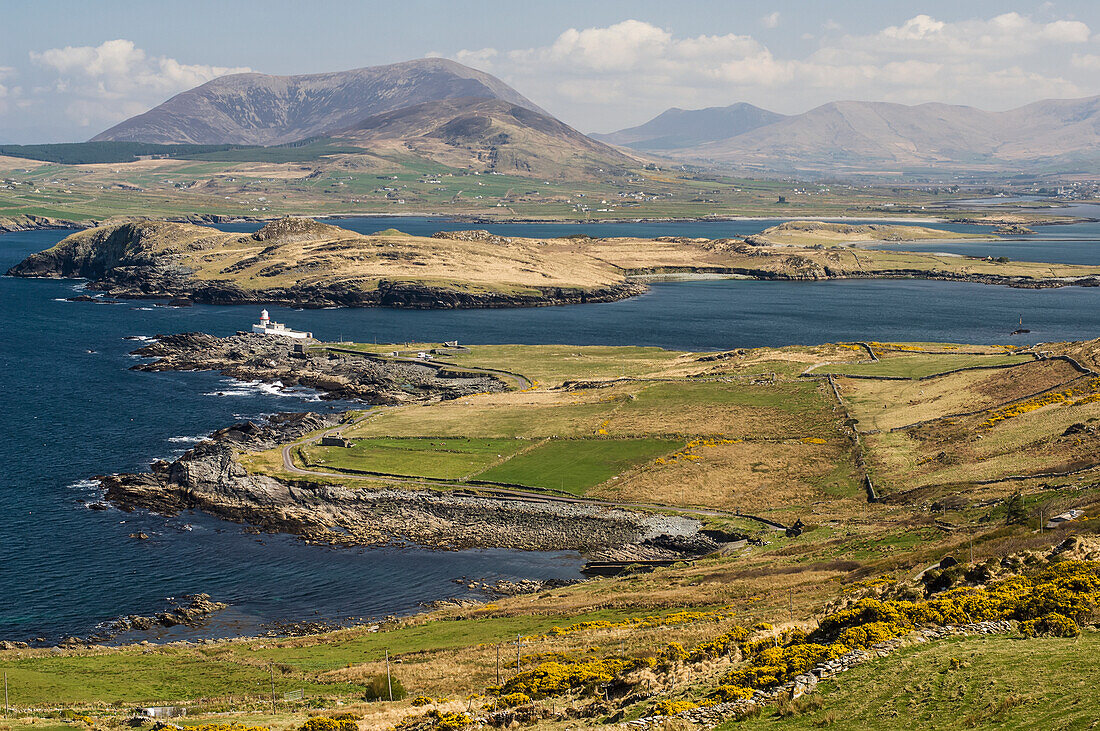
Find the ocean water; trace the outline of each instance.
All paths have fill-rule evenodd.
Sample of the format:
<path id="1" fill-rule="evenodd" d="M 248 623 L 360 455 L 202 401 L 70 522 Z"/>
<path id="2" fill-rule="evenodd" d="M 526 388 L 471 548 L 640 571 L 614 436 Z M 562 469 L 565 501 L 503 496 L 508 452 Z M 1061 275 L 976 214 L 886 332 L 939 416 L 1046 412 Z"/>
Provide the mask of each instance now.
<path id="1" fill-rule="evenodd" d="M 89 510 L 85 505 L 99 497 L 93 475 L 145 469 L 152 459 L 176 456 L 204 434 L 239 419 L 288 410 L 341 408 L 311 394 L 233 382 L 213 373 L 141 373 L 127 370 L 135 361 L 128 353 L 142 343 L 124 338 L 197 330 L 225 336 L 252 323 L 259 308 L 248 306 L 163 308 L 139 301 L 111 305 L 66 302 L 82 288 L 77 281 L 0 279 L 0 410 L 3 414 L 0 461 L 0 639 L 21 639 L 91 633 L 96 624 L 122 614 L 162 610 L 165 597 L 203 591 L 233 605 L 200 634 L 219 636 L 252 632 L 266 621 L 378 616 L 415 610 L 421 601 L 464 594 L 453 578 L 569 578 L 579 575 L 577 554 L 498 551 L 434 552 L 413 548 L 341 550 L 305 545 L 288 536 L 246 535 L 240 526 L 191 513 L 168 519 L 143 513 Z M 516 310 L 410 311 L 372 309 L 299 310 L 271 307 L 273 318 L 326 339 L 371 341 L 458 340 L 469 343 L 635 344 L 694 350 L 862 339 L 1013 343 L 1100 337 L 1100 288 L 1021 290 L 964 283 L 905 281 L 774 282 L 702 281 L 656 285 L 644 296 L 614 303 Z M 671 233 L 661 224 L 603 224 L 619 235 L 723 236 L 755 232 L 775 222 L 743 221 L 677 225 Z M 0 235 L 0 271 L 61 239 L 66 231 L 41 231 Z M 342 226 L 370 232 L 392 226 L 416 233 L 471 227 L 429 218 L 373 219 L 343 219 Z M 502 234 L 561 235 L 561 225 L 479 225 Z M 1071 243 L 1098 244 L 1093 240 L 1041 243 L 1055 256 Z M 1021 316 L 1031 334 L 1010 336 Z M 127 537 L 140 530 L 152 536 L 145 542 Z M 189 633 L 163 632 L 164 639 Z M 584 231 L 608 236 L 607 229 Z"/>

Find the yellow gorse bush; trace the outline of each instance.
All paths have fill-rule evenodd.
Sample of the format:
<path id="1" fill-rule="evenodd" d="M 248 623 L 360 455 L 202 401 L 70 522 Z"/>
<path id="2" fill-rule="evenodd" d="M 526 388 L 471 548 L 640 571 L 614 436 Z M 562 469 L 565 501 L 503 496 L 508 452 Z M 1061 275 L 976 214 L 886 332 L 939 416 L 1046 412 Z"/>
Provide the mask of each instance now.
<path id="1" fill-rule="evenodd" d="M 743 442 L 739 439 L 709 439 L 702 438 L 689 441 L 684 448 L 665 457 L 657 458 L 654 463 L 657 465 L 671 464 L 681 460 L 694 461 L 703 458 L 692 450 L 704 448 L 712 448 L 724 445 L 730 445 Z"/>
<path id="2" fill-rule="evenodd" d="M 502 685 L 489 690 L 500 695 L 521 693 L 532 698 L 544 698 L 563 694 L 575 690 L 593 692 L 601 685 L 608 683 L 636 669 L 656 666 L 656 660 L 652 658 L 634 658 L 611 657 L 603 659 L 594 658 L 569 661 L 551 661 L 541 663 L 534 668 L 520 673 Z"/>
<path id="3" fill-rule="evenodd" d="M 663 699 L 656 702 L 653 707 L 653 715 L 664 716 L 671 716 L 700 707 L 698 703 L 688 700 L 679 700 Z"/>
<path id="4" fill-rule="evenodd" d="M 1082 388 L 1074 388 L 1049 393 L 1034 397 L 1009 406 L 991 411 L 989 417 L 978 426 L 990 429 L 999 422 L 1014 418 L 1051 405 L 1062 404 L 1073 406 L 1100 401 L 1100 378 L 1093 378 Z"/>
<path id="5" fill-rule="evenodd" d="M 795 630 L 778 637 L 770 637 L 752 641 L 740 640 L 739 649 L 748 662 L 727 672 L 711 695 L 713 699 L 728 700 L 751 696 L 751 689 L 761 689 L 783 683 L 819 664 L 858 648 L 865 648 L 908 633 L 921 625 L 946 625 L 1010 619 L 1019 620 L 1021 632 L 1028 636 L 1042 634 L 1069 638 L 1080 633 L 1079 623 L 1091 618 L 1100 606 L 1100 561 L 1063 561 L 1026 574 L 991 582 L 983 587 L 953 589 L 923 601 L 885 600 L 865 598 L 824 618 L 811 636 Z M 692 659 L 713 657 L 716 650 L 727 647 L 736 633 L 729 633 L 696 648 Z"/>
<path id="6" fill-rule="evenodd" d="M 337 719 L 321 716 L 317 716 L 309 719 L 299 727 L 299 731 L 357 731 L 358 727 L 357 723 L 353 720 L 349 719 Z"/>

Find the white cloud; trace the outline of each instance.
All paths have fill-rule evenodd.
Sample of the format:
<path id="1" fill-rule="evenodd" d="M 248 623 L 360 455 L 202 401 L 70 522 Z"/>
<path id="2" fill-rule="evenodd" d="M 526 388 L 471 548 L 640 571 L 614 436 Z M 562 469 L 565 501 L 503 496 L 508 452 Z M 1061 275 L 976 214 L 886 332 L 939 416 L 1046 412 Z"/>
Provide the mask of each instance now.
<path id="1" fill-rule="evenodd" d="M 846 47 L 861 48 L 894 55 L 932 55 L 960 58 L 980 56 L 993 57 L 1016 57 L 1032 53 L 1045 46 L 1063 44 L 1078 44 L 1088 42 L 1092 31 L 1086 23 L 1065 19 L 1042 24 L 1016 12 L 1009 12 L 987 19 L 973 19 L 955 22 L 946 22 L 924 14 L 916 15 L 899 25 L 889 26 L 871 35 L 846 37 L 841 44 Z"/>
<path id="2" fill-rule="evenodd" d="M 56 95 L 65 97 L 64 108 L 69 117 L 83 127 L 111 124 L 146 110 L 174 94 L 226 74 L 247 72 L 252 70 L 244 67 L 233 68 L 198 64 L 186 64 L 165 56 L 150 56 L 130 40 L 116 39 L 94 46 L 65 47 L 30 53 L 31 62 L 57 75 L 49 87 L 39 87 L 36 91 L 43 95 Z"/>
<path id="3" fill-rule="evenodd" d="M 1071 65 L 1076 68 L 1091 71 L 1100 71 L 1100 55 L 1092 54 L 1074 54 L 1071 60 Z"/>
<path id="4" fill-rule="evenodd" d="M 776 11 L 762 17 L 760 20 L 761 24 L 766 28 L 776 28 L 780 23 L 781 14 L 777 11 Z"/>
<path id="5" fill-rule="evenodd" d="M 1085 88 L 1100 90 L 1090 75 L 1064 72 L 1100 67 L 1100 56 L 1079 55 L 1070 63 L 1071 49 L 1092 40 L 1091 28 L 1076 19 L 1041 22 L 1020 13 L 1004 13 L 991 17 L 948 22 L 922 13 L 862 36 L 829 34 L 786 55 L 778 55 L 753 36 L 738 34 L 683 36 L 641 20 L 626 20 L 609 26 L 567 30 L 546 46 L 509 50 L 490 48 L 461 50 L 453 58 L 503 77 L 533 99 L 582 129 L 603 131 L 639 123 L 671 106 L 690 108 L 746 101 L 785 112 L 798 112 L 828 101 L 845 98 L 919 103 L 933 101 L 1005 108 L 1043 97 L 1080 96 Z M 1050 59 L 1061 53 L 1063 73 L 1050 73 Z M 828 20 L 824 30 L 837 31 L 841 26 Z M 772 15 L 760 20 L 766 26 Z"/>

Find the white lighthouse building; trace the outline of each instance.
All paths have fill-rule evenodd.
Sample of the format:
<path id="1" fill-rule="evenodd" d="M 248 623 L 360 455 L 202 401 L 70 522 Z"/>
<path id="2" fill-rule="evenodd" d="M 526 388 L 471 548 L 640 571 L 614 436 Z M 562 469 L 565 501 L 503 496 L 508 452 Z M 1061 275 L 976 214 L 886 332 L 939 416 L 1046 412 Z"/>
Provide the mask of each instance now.
<path id="1" fill-rule="evenodd" d="M 252 332 L 267 335 L 278 335 L 298 339 L 310 339 L 313 337 L 311 332 L 298 331 L 288 328 L 285 324 L 276 322 L 271 320 L 268 311 L 265 309 L 261 311 L 260 319 L 258 323 L 252 325 Z"/>

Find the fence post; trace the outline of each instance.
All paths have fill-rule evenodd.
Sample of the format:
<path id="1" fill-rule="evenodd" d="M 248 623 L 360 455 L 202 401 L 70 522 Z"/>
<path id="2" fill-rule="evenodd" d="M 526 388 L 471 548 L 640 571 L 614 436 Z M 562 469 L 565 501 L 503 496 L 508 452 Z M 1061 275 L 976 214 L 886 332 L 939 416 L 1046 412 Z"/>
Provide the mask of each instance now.
<path id="1" fill-rule="evenodd" d="M 276 712 L 276 701 L 274 681 L 273 672 L 273 666 L 269 664 L 269 676 L 270 680 L 271 700 L 272 710 L 273 716 Z"/>
<path id="2" fill-rule="evenodd" d="M 393 700 L 393 694 L 391 673 L 389 656 L 387 647 L 385 652 L 386 666 L 387 680 L 389 700 L 392 702 Z"/>

